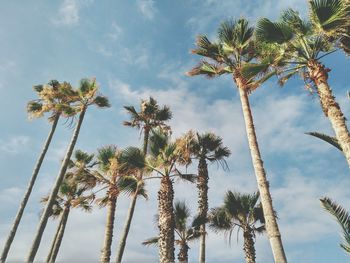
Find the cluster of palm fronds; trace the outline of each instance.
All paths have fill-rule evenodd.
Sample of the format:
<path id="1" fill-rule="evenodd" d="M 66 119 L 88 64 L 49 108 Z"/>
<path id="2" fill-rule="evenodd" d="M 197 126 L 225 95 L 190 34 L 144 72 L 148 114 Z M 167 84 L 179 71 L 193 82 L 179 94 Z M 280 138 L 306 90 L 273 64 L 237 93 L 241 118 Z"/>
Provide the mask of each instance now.
<path id="1" fill-rule="evenodd" d="M 243 230 L 246 262 L 255 263 L 254 234 L 266 230 L 275 262 L 283 263 L 287 261 L 258 142 L 254 126 L 253 116 L 250 106 L 249 96 L 266 81 L 277 75 L 279 85 L 283 85 L 296 74 L 300 75 L 308 90 L 318 95 L 322 110 L 330 122 L 335 133 L 334 137 L 318 133 L 309 133 L 332 144 L 343 152 L 350 166 L 350 136 L 343 113 L 328 83 L 329 70 L 320 59 L 340 49 L 350 55 L 350 0 L 309 0 L 309 19 L 304 19 L 293 9 L 284 10 L 276 22 L 263 17 L 253 26 L 244 18 L 226 21 L 219 26 L 216 40 L 211 42 L 205 34 L 198 36 L 193 54 L 205 57 L 187 75 L 204 75 L 210 78 L 230 74 L 239 93 L 252 162 L 257 182 L 258 192 L 251 195 L 227 192 L 222 206 L 208 210 L 208 187 L 209 181 L 208 162 L 218 162 L 224 169 L 228 167 L 225 160 L 230 154 L 229 149 L 223 145 L 222 138 L 212 133 L 201 133 L 190 131 L 174 141 L 171 137 L 171 128 L 168 123 L 172 116 L 169 106 L 160 107 L 155 99 L 143 100 L 138 111 L 134 106 L 124 106 L 131 118 L 123 124 L 140 129 L 143 135 L 142 149 L 134 147 L 122 149 L 112 145 L 98 149 L 96 157 L 78 150 L 71 159 L 85 114 L 89 106 L 109 107 L 108 98 L 98 95 L 98 86 L 95 80 L 83 79 L 76 90 L 67 82 L 52 81 L 46 85 L 34 86 L 40 98 L 30 102 L 28 106 L 29 117 L 39 117 L 49 112 L 52 127 L 40 156 L 1 256 L 1 262 L 5 262 L 6 258 L 45 155 L 60 118 L 65 118 L 73 124 L 76 119 L 75 128 L 56 180 L 50 195 L 43 199 L 45 206 L 26 262 L 33 262 L 49 217 L 60 217 L 59 224 L 46 262 L 54 262 L 61 244 L 70 209 L 77 207 L 90 211 L 93 202 L 107 209 L 106 229 L 100 262 L 110 262 L 117 203 L 120 193 L 127 193 L 130 198 L 130 205 L 117 252 L 116 261 L 121 263 L 135 210 L 136 203 L 139 196 L 148 197 L 144 186 L 147 180 L 161 180 L 158 195 L 158 236 L 144 242 L 144 244 L 157 243 L 159 250 L 159 261 L 163 263 L 175 262 L 175 244 L 180 246 L 178 257 L 179 262 L 188 262 L 188 241 L 200 238 L 199 263 L 206 262 L 206 224 L 216 230 L 224 230 L 230 237 L 236 226 Z M 174 177 L 196 184 L 198 192 L 198 212 L 190 225 L 187 221 L 191 213 L 183 202 L 174 203 Z M 327 197 L 320 200 L 325 208 L 335 216 L 344 230 L 345 242 L 341 247 L 350 252 L 350 217 L 346 211 Z M 198 164 L 198 174 L 188 174 L 181 171 L 195 160 Z"/>

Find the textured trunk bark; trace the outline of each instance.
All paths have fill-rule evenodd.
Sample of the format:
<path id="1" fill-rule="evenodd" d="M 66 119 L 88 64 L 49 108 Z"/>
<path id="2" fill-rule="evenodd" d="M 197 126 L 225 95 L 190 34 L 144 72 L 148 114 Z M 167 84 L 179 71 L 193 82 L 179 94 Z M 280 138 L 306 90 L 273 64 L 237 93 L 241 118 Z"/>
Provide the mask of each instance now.
<path id="1" fill-rule="evenodd" d="M 187 242 L 183 242 L 182 244 L 181 242 L 180 250 L 178 254 L 178 257 L 179 263 L 188 263 L 188 250 L 189 248 L 187 244 L 185 243 Z"/>
<path id="2" fill-rule="evenodd" d="M 198 178 L 197 182 L 198 194 L 198 211 L 199 215 L 205 218 L 207 217 L 208 209 L 208 179 L 209 181 L 207 165 L 205 158 L 200 158 L 198 166 Z M 205 259 L 206 237 L 206 228 L 205 224 L 200 227 L 201 234 L 200 241 L 199 259 L 199 263 L 205 263 Z"/>
<path id="3" fill-rule="evenodd" d="M 130 230 L 131 224 L 135 210 L 138 196 L 138 192 L 139 188 L 137 188 L 136 193 L 136 194 L 132 196 L 132 198 L 128 212 L 124 228 L 121 237 L 118 247 L 117 253 L 116 260 L 117 263 L 121 263 L 123 255 L 126 245 L 127 238 Z M 143 152 L 146 157 L 148 147 L 149 135 L 150 130 L 149 127 L 145 127 L 144 130 L 143 151 Z M 142 180 L 142 173 L 141 175 L 140 174 Z"/>
<path id="4" fill-rule="evenodd" d="M 243 236 L 244 234 L 244 248 L 246 263 L 255 263 L 255 251 L 254 242 L 253 238 L 252 231 L 248 226 L 247 228 L 242 231 L 244 231 Z"/>
<path id="5" fill-rule="evenodd" d="M 70 204 L 66 204 L 63 213 L 61 217 L 61 222 L 57 238 L 54 242 L 54 247 L 52 251 L 51 257 L 49 258 L 48 263 L 54 263 L 56 260 L 60 246 L 62 242 L 66 226 L 70 210 Z"/>
<path id="6" fill-rule="evenodd" d="M 159 211 L 158 210 L 159 218 L 158 224 L 159 230 L 159 238 L 158 242 L 159 250 L 159 259 L 160 263 L 174 263 L 174 236 L 175 222 L 173 204 L 174 193 L 173 188 L 172 182 L 168 176 L 162 176 L 161 182 L 160 189 L 158 193 Z"/>
<path id="7" fill-rule="evenodd" d="M 108 200 L 107 216 L 105 232 L 104 244 L 103 245 L 101 257 L 100 262 L 103 263 L 109 263 L 110 261 L 111 251 L 111 247 L 113 235 L 114 225 L 116 206 L 116 198 L 110 198 L 109 202 Z"/>
<path id="8" fill-rule="evenodd" d="M 57 196 L 60 187 L 63 180 L 68 167 L 69 161 L 73 152 L 75 145 L 77 141 L 81 126 L 85 115 L 86 109 L 85 105 L 81 112 L 75 129 L 62 164 L 54 185 L 50 195 L 43 213 L 40 220 L 38 228 L 26 261 L 27 263 L 31 263 L 33 262 L 40 244 L 42 236 L 44 232 L 49 216 L 51 212 L 52 206 Z"/>
<path id="9" fill-rule="evenodd" d="M 284 250 L 276 218 L 274 212 L 273 208 L 271 195 L 269 190 L 269 186 L 263 164 L 259 149 L 256 135 L 251 111 L 247 92 L 244 88 L 239 85 L 240 81 L 236 80 L 237 83 L 241 101 L 243 114 L 245 122 L 247 136 L 253 165 L 258 185 L 259 192 L 264 214 L 266 229 L 272 250 L 275 263 L 286 263 L 287 261 Z"/>
<path id="10" fill-rule="evenodd" d="M 331 89 L 328 84 L 328 75 L 327 73 L 329 70 L 325 68 L 322 64 L 317 61 L 309 61 L 308 68 L 311 79 L 312 79 L 317 87 L 318 94 L 319 96 L 322 109 L 325 115 L 330 121 L 333 129 L 335 133 L 337 139 L 342 148 L 342 150 L 350 168 L 350 136 L 349 131 L 346 124 L 346 120 L 341 110 L 339 105 L 336 101 Z"/>
<path id="11" fill-rule="evenodd" d="M 50 262 L 51 257 L 56 243 L 58 238 L 59 232 L 62 225 L 62 221 L 61 219 L 57 227 L 57 228 L 52 244 L 51 244 L 49 252 L 47 257 L 46 262 Z"/>
<path id="12" fill-rule="evenodd" d="M 128 212 L 126 221 L 121 238 L 119 245 L 119 248 L 117 254 L 117 258 L 116 262 L 119 263 L 121 263 L 124 251 L 126 244 L 127 237 L 130 229 L 131 223 L 135 209 L 138 195 L 136 194 L 135 193 L 132 197 L 132 198 Z"/>
<path id="13" fill-rule="evenodd" d="M 34 185 L 40 169 L 50 144 L 58 123 L 60 115 L 58 113 L 54 119 L 48 136 L 46 140 L 41 153 L 38 159 L 34 169 L 26 191 L 22 200 L 14 221 L 9 234 L 5 243 L 5 245 L 1 255 L 0 262 L 3 263 L 5 262 L 10 248 L 21 220 L 24 210 L 28 201 Z"/>

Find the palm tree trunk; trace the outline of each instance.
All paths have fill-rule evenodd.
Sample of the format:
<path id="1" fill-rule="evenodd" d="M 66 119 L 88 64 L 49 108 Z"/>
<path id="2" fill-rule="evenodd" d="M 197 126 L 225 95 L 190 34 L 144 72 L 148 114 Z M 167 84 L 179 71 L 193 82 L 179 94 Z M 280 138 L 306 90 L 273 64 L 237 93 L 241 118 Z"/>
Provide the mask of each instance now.
<path id="1" fill-rule="evenodd" d="M 188 250 L 189 248 L 186 242 L 182 242 L 180 246 L 180 250 L 178 254 L 178 259 L 179 263 L 188 263 Z"/>
<path id="2" fill-rule="evenodd" d="M 262 206 L 263 207 L 266 229 L 272 250 L 275 263 L 286 263 L 287 261 L 284 250 L 281 237 L 278 226 L 276 218 L 274 212 L 271 195 L 269 189 L 269 184 L 267 180 L 265 171 L 263 166 L 263 162 L 260 154 L 251 111 L 248 96 L 247 90 L 239 85 L 239 80 L 237 80 L 238 88 L 239 91 L 243 114 L 245 122 L 247 137 L 254 169 L 258 185 Z"/>
<path id="3" fill-rule="evenodd" d="M 33 171 L 32 176 L 27 187 L 25 194 L 22 200 L 14 221 L 9 234 L 5 243 L 5 245 L 1 255 L 0 262 L 3 263 L 5 262 L 10 248 L 16 233 L 18 227 L 22 217 L 23 213 L 32 191 L 35 182 L 40 169 L 50 144 L 58 123 L 60 115 L 56 114 L 52 124 L 51 129 L 47 138 L 45 142 L 44 146 Z"/>
<path id="4" fill-rule="evenodd" d="M 246 263 L 255 263 L 255 251 L 254 242 L 253 238 L 252 231 L 248 226 L 244 231 L 243 236 L 244 234 L 244 249 L 243 249 L 245 253 Z"/>
<path id="5" fill-rule="evenodd" d="M 62 226 L 62 221 L 61 219 L 57 227 L 57 229 L 55 235 L 55 236 L 52 243 L 47 257 L 46 262 L 50 262 L 51 257 L 57 241 L 61 226 Z"/>
<path id="6" fill-rule="evenodd" d="M 48 263 L 54 263 L 56 260 L 60 246 L 61 245 L 67 222 L 70 210 L 70 204 L 67 204 L 64 209 L 63 213 L 61 217 L 61 222 L 57 238 L 54 242 L 54 247 L 52 251 L 51 257 L 49 258 Z"/>
<path id="7" fill-rule="evenodd" d="M 43 213 L 40 220 L 38 228 L 26 261 L 27 263 L 31 263 L 33 262 L 40 244 L 47 222 L 51 212 L 52 206 L 57 196 L 60 187 L 63 180 L 68 167 L 69 162 L 79 135 L 80 130 L 85 114 L 87 108 L 84 106 L 81 112 L 75 129 L 62 164 L 54 185 L 50 195 Z"/>
<path id="8" fill-rule="evenodd" d="M 209 181 L 207 165 L 205 158 L 200 158 L 198 166 L 198 178 L 197 182 L 198 194 L 198 212 L 201 217 L 205 218 L 207 217 L 208 207 L 208 179 Z M 205 244 L 206 238 L 206 228 L 205 224 L 204 224 L 200 226 L 201 237 L 200 238 L 199 262 L 200 263 L 205 263 L 205 251 L 206 245 Z"/>
<path id="9" fill-rule="evenodd" d="M 175 222 L 173 204 L 174 193 L 173 188 L 172 182 L 168 176 L 162 176 L 161 182 L 160 189 L 158 193 L 158 199 L 159 205 L 158 209 L 159 219 L 158 223 L 159 231 L 159 238 L 158 242 L 159 250 L 159 259 L 160 263 L 174 263 L 174 250 L 175 252 L 174 243 L 174 236 Z"/>
<path id="10" fill-rule="evenodd" d="M 346 124 L 346 120 L 341 110 L 339 105 L 336 101 L 331 89 L 328 84 L 328 73 L 329 69 L 326 69 L 322 64 L 317 61 L 309 61 L 308 68 L 310 77 L 314 82 L 317 87 L 318 94 L 320 99 L 321 106 L 325 115 L 330 121 L 339 143 L 345 156 L 350 168 L 350 135 Z"/>
<path id="11" fill-rule="evenodd" d="M 132 197 L 126 220 L 123 231 L 121 235 L 121 238 L 119 242 L 116 259 L 116 263 L 121 263 L 125 248 L 127 239 L 130 229 L 131 224 L 136 206 L 138 195 L 139 186 L 138 185 L 135 193 Z M 147 153 L 150 129 L 147 127 L 144 128 L 143 152 L 145 156 Z M 140 174 L 142 180 L 142 173 L 141 175 Z"/>
<path id="12" fill-rule="evenodd" d="M 111 247 L 113 235 L 114 225 L 116 206 L 117 197 L 111 197 L 108 201 L 107 214 L 106 226 L 105 231 L 104 243 L 103 245 L 102 252 L 100 260 L 101 263 L 109 263 L 110 261 L 111 251 Z"/>
<path id="13" fill-rule="evenodd" d="M 124 251 L 126 244 L 127 237 L 130 229 L 131 223 L 135 209 L 136 205 L 137 197 L 138 197 L 137 190 L 136 192 L 132 197 L 132 198 L 128 212 L 125 224 L 119 245 L 119 246 L 116 259 L 117 258 L 116 262 L 119 263 L 121 263 Z M 135 189 L 138 190 L 138 189 L 139 188 Z"/>

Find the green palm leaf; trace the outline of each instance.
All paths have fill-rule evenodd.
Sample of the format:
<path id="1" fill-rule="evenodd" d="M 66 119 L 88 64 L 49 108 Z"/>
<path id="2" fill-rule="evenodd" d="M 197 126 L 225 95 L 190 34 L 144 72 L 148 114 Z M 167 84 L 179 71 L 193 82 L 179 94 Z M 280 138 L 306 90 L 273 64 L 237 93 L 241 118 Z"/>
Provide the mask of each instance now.
<path id="1" fill-rule="evenodd" d="M 332 145 L 338 149 L 338 150 L 342 151 L 342 149 L 338 141 L 335 137 L 332 137 L 328 135 L 322 133 L 314 132 L 308 132 L 307 135 L 310 135 L 320 139 Z"/>

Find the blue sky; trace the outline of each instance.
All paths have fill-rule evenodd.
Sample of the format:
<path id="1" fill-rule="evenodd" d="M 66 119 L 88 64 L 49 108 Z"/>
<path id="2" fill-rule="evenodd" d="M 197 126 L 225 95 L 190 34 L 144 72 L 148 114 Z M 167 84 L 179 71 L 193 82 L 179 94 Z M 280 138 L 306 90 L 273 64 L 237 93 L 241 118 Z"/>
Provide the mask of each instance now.
<path id="1" fill-rule="evenodd" d="M 77 148 L 92 152 L 105 144 L 115 144 L 121 147 L 140 144 L 138 131 L 123 127 L 120 123 L 127 118 L 122 105 L 138 105 L 139 101 L 151 95 L 162 104 L 169 104 L 175 116 L 171 122 L 175 137 L 192 128 L 201 131 L 212 131 L 223 137 L 232 154 L 228 161 L 230 172 L 223 172 L 214 165 L 210 166 L 210 207 L 219 206 L 226 190 L 255 191 L 256 183 L 250 160 L 238 95 L 229 76 L 213 80 L 186 77 L 184 73 L 200 59 L 189 54 L 197 34 L 205 33 L 214 39 L 217 26 L 224 19 L 244 16 L 253 21 L 262 16 L 275 18 L 280 10 L 287 7 L 297 7 L 302 13 L 306 13 L 306 1 L 299 0 L 287 1 L 228 1 L 200 0 L 158 1 L 147 0 L 117 1 L 70 0 L 56 1 L 13 1 L 0 2 L 0 58 L 0 113 L 0 164 L 2 168 L 0 191 L 0 246 L 2 246 L 40 149 L 49 129 L 46 119 L 28 121 L 25 110 L 26 103 L 34 97 L 32 85 L 56 79 L 77 84 L 80 78 L 94 76 L 100 84 L 102 93 L 110 97 L 112 108 L 104 110 L 90 109 L 84 122 Z M 271 80 L 251 95 L 251 100 L 258 138 L 279 219 L 280 228 L 289 262 L 307 263 L 346 262 L 348 258 L 338 245 L 340 229 L 330 216 L 321 209 L 318 199 L 325 195 L 334 198 L 348 208 L 350 182 L 349 173 L 344 157 L 334 148 L 305 135 L 304 132 L 315 130 L 333 134 L 329 124 L 323 115 L 316 96 L 307 94 L 300 79 L 296 78 L 282 89 Z M 55 136 L 9 256 L 9 262 L 22 262 L 29 249 L 39 218 L 41 197 L 49 192 L 72 130 L 62 122 Z M 74 210 L 69 221 L 59 256 L 59 262 L 97 262 L 102 244 L 106 210 L 96 208 L 90 215 Z M 148 185 L 150 201 L 139 201 L 125 256 L 125 262 L 157 262 L 157 249 L 141 247 L 140 242 L 156 233 L 152 218 L 156 211 L 156 196 L 158 181 Z M 338 52 L 325 59 L 324 63 L 331 68 L 330 83 L 345 115 L 349 117 L 350 103 L 347 98 L 349 62 L 342 53 Z M 230 247 L 224 236 L 209 232 L 208 263 L 243 262 L 242 242 L 234 239 Z M 186 200 L 194 211 L 196 207 L 196 193 L 193 187 L 180 182 L 176 187 L 175 199 Z M 273 262 L 266 236 L 257 236 L 257 263 Z M 121 198 L 118 202 L 115 236 L 112 259 L 128 205 L 128 198 Z M 37 257 L 37 262 L 44 262 L 57 222 L 50 221 Z M 190 245 L 190 262 L 197 262 L 198 243 Z"/>

